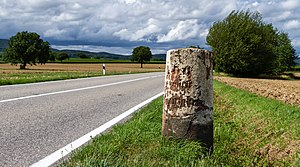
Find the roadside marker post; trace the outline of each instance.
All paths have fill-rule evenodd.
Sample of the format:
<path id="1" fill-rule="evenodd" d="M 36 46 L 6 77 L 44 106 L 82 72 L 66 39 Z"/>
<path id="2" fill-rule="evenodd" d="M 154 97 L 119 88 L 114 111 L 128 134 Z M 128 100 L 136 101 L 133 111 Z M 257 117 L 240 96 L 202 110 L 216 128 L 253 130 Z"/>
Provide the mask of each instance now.
<path id="1" fill-rule="evenodd" d="M 106 73 L 106 65 L 104 64 L 102 65 L 103 75 L 107 74 Z"/>
<path id="2" fill-rule="evenodd" d="M 188 139 L 202 142 L 207 149 L 209 155 L 213 150 L 213 83 L 212 76 L 213 66 L 212 53 L 203 49 L 191 48 L 185 48 L 183 49 L 168 50 L 167 54 L 165 78 L 164 101 L 162 124 L 162 135 L 166 137 Z"/>

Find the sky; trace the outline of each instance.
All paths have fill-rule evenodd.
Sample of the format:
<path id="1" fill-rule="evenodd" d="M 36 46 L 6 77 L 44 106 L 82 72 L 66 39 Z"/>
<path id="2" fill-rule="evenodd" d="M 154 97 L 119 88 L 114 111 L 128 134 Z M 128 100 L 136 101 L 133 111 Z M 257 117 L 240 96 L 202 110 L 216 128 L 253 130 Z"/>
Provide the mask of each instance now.
<path id="1" fill-rule="evenodd" d="M 0 0 L 0 39 L 7 39 L 21 31 L 37 32 L 41 38 L 49 42 L 53 48 L 60 49 L 75 49 L 96 52 L 102 51 L 121 54 L 131 54 L 133 48 L 143 45 L 151 48 L 152 53 L 156 54 L 163 53 L 170 49 L 186 47 L 192 45 L 203 47 L 209 49 L 206 43 L 206 37 L 210 28 L 214 22 L 221 21 L 230 13 L 234 10 L 249 10 L 253 12 L 257 11 L 261 13 L 265 23 L 271 23 L 279 30 L 288 33 L 296 52 L 300 55 L 300 0 L 85 0 Z"/>

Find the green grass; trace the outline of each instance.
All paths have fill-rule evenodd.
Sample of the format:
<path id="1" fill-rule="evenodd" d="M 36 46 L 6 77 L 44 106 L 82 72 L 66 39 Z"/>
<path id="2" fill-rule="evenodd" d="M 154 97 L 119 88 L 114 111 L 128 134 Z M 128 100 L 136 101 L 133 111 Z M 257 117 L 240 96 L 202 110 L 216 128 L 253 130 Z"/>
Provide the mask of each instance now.
<path id="1" fill-rule="evenodd" d="M 30 83 L 41 82 L 50 81 L 63 80 L 70 79 L 83 78 L 101 76 L 103 75 L 102 72 L 89 71 L 85 72 L 77 71 L 64 71 L 60 72 L 56 71 L 51 72 L 47 71 L 48 72 L 34 73 L 26 73 L 6 74 L 1 74 L 0 82 L 0 86 L 3 85 L 8 85 L 21 84 Z M 110 72 L 105 75 L 107 76 L 111 75 L 115 75 L 128 74 L 128 72 Z M 133 74 L 132 71 L 131 74 Z"/>
<path id="2" fill-rule="evenodd" d="M 68 72 L 54 72 L 40 73 L 26 74 L 28 73 L 6 74 L 1 74 L 0 83 L 0 85 L 9 85 L 18 84 L 31 83 L 38 82 L 51 81 L 68 79 L 81 78 L 97 76 L 98 76 L 102 75 L 98 72 L 75 72 L 77 71 L 71 72 L 72 71 Z"/>
<path id="3" fill-rule="evenodd" d="M 300 166 L 300 108 L 284 104 L 278 101 L 269 99 L 230 87 L 219 82 L 215 81 L 214 86 L 214 153 L 210 156 L 203 155 L 200 143 L 191 141 L 168 139 L 161 136 L 162 97 L 158 99 L 134 115 L 132 119 L 124 124 L 116 126 L 109 132 L 101 136 L 94 138 L 90 144 L 78 150 L 72 154 L 69 161 L 63 162 L 61 166 L 158 166 L 277 166 Z M 290 152 L 286 156 L 284 152 Z"/>

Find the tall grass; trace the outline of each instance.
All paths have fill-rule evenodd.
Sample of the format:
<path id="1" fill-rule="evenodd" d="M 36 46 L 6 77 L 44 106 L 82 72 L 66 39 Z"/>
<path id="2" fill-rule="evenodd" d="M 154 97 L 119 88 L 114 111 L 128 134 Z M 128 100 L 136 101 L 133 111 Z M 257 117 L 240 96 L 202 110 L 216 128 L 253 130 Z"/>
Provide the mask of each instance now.
<path id="1" fill-rule="evenodd" d="M 116 126 L 109 132 L 101 136 L 94 138 L 91 143 L 75 152 L 68 161 L 62 163 L 61 166 L 295 166 L 300 165 L 300 108 L 284 104 L 278 101 L 265 98 L 227 86 L 219 82 L 214 82 L 214 153 L 210 156 L 205 156 L 202 152 L 203 150 L 200 143 L 193 141 L 168 139 L 161 136 L 162 97 L 158 99 L 134 115 L 132 119 L 125 124 Z"/>

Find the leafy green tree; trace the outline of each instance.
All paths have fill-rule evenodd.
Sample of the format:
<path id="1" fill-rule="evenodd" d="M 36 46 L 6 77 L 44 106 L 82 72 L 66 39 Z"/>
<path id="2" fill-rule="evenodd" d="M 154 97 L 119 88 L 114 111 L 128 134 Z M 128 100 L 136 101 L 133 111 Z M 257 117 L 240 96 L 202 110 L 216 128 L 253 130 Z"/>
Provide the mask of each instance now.
<path id="1" fill-rule="evenodd" d="M 242 12 L 233 11 L 222 21 L 214 23 L 214 24 L 210 29 L 207 38 L 207 44 L 211 46 L 214 53 L 214 62 L 216 70 L 240 76 L 255 76 L 264 73 L 276 73 L 276 61 L 278 61 L 279 54 L 282 50 L 279 46 L 280 41 L 282 42 L 281 38 L 276 29 L 273 28 L 272 24 L 265 24 L 262 20 L 261 14 L 257 12 L 254 13 L 241 11 Z M 292 46 L 286 42 L 287 45 L 292 48 Z"/>
<path id="2" fill-rule="evenodd" d="M 49 60 L 53 62 L 55 61 L 57 52 L 55 52 L 51 51 L 50 53 Z"/>
<path id="3" fill-rule="evenodd" d="M 56 59 L 62 62 L 64 60 L 69 59 L 69 57 L 68 53 L 64 52 L 60 52 L 56 54 Z"/>
<path id="4" fill-rule="evenodd" d="M 134 47 L 131 57 L 131 61 L 136 61 L 140 63 L 141 63 L 141 68 L 143 68 L 143 65 L 145 61 L 150 61 L 150 60 L 152 56 L 152 54 L 150 48 L 145 46 L 140 46 L 135 48 Z"/>
<path id="5" fill-rule="evenodd" d="M 20 65 L 20 69 L 25 69 L 25 68 L 27 64 L 34 65 L 37 63 L 45 64 L 49 59 L 50 47 L 48 42 L 44 42 L 37 33 L 24 31 L 23 32 L 19 32 L 14 36 L 11 37 L 8 43 L 8 47 L 5 51 L 4 61 L 9 62 L 13 65 L 21 64 Z"/>
<path id="6" fill-rule="evenodd" d="M 277 58 L 274 64 L 274 72 L 276 73 L 280 73 L 286 71 L 291 70 L 293 66 L 296 66 L 296 62 L 295 61 L 297 57 L 296 54 L 296 52 L 292 45 L 287 33 L 284 33 L 282 32 L 277 35 L 277 45 L 275 48 L 275 52 L 277 56 Z"/>

